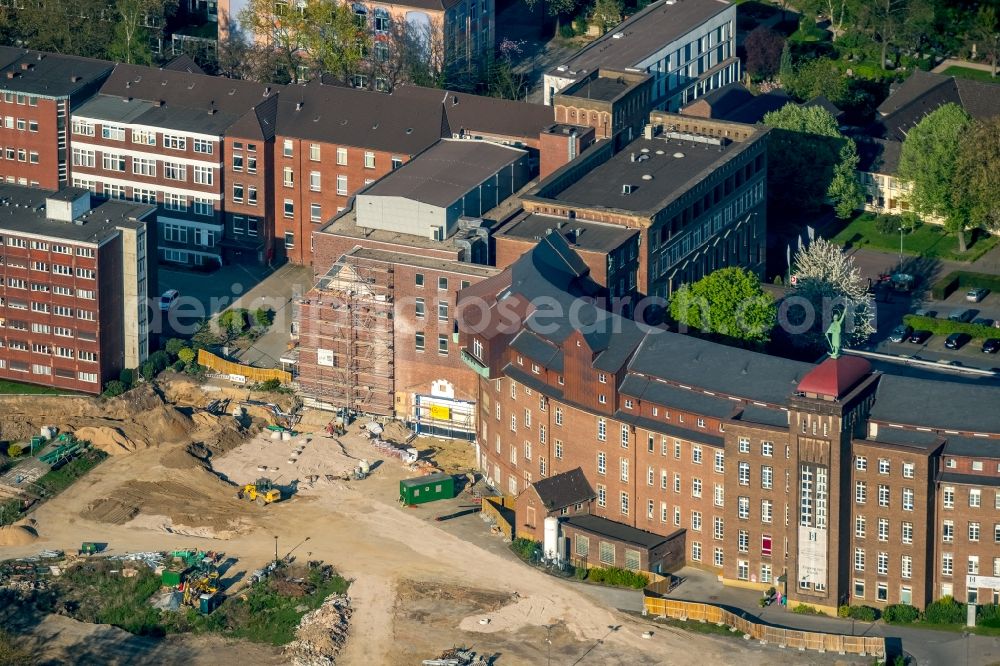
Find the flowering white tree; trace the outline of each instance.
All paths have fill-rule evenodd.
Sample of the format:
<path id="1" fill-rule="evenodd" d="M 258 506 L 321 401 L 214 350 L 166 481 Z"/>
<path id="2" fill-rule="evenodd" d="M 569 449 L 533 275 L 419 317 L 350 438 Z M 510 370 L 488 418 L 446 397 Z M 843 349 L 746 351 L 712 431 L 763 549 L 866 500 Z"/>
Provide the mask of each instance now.
<path id="1" fill-rule="evenodd" d="M 789 327 L 794 339 L 816 346 L 825 346 L 825 333 L 836 311 L 844 311 L 844 342 L 854 345 L 864 342 L 875 332 L 874 322 L 875 312 L 867 281 L 861 275 L 852 258 L 844 254 L 843 248 L 820 237 L 796 253 L 793 262 L 793 273 L 797 282 L 783 304 L 779 324 Z"/>

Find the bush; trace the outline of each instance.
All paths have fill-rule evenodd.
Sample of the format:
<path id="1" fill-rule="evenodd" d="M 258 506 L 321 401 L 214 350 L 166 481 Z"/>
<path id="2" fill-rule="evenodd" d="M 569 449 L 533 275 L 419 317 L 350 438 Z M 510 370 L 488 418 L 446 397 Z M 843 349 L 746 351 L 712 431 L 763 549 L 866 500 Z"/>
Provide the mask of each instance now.
<path id="1" fill-rule="evenodd" d="M 125 386 L 127 390 L 133 387 L 136 379 L 135 374 L 135 370 L 126 368 L 121 371 L 119 377 L 119 381 Z"/>
<path id="2" fill-rule="evenodd" d="M 906 624 L 917 622 L 920 618 L 920 612 L 916 607 L 906 604 L 891 604 L 885 608 L 882 615 L 882 619 L 887 623 Z"/>
<path id="3" fill-rule="evenodd" d="M 15 443 L 11 443 L 7 449 L 7 456 L 11 458 L 16 458 L 23 454 L 24 448 L 21 444 Z"/>
<path id="4" fill-rule="evenodd" d="M 115 397 L 121 395 L 128 390 L 129 387 L 119 380 L 111 380 L 106 383 L 104 393 L 105 397 Z"/>
<path id="5" fill-rule="evenodd" d="M 983 339 L 993 337 L 999 337 L 995 328 L 987 326 L 968 323 L 956 322 L 943 318 L 928 317 L 913 315 L 904 315 L 903 322 L 916 330 L 928 330 L 935 334 L 944 335 L 960 332 L 969 334 L 972 338 Z"/>
<path id="6" fill-rule="evenodd" d="M 876 231 L 881 234 L 888 235 L 897 233 L 901 224 L 900 220 L 893 216 L 881 214 L 875 218 L 874 225 Z"/>
<path id="7" fill-rule="evenodd" d="M 559 36 L 565 39 L 569 39 L 575 36 L 575 32 L 573 26 L 570 24 L 564 23 L 560 25 L 559 32 Z"/>
<path id="8" fill-rule="evenodd" d="M 219 327 L 223 329 L 223 333 L 227 333 L 231 335 L 239 335 L 246 329 L 246 310 L 238 308 L 227 310 L 219 315 L 218 322 Z"/>
<path id="9" fill-rule="evenodd" d="M 575 577 L 579 580 L 585 580 L 588 576 L 589 570 L 585 566 L 575 567 Z"/>
<path id="10" fill-rule="evenodd" d="M 800 603 L 792 608 L 792 612 L 799 614 L 812 615 L 823 615 L 822 611 L 820 611 L 813 606 Z"/>
<path id="11" fill-rule="evenodd" d="M 874 608 L 866 606 L 853 606 L 847 606 L 847 616 L 841 615 L 842 610 L 846 607 L 842 606 L 838 609 L 838 616 L 851 618 L 857 620 L 867 622 L 873 622 L 878 619 L 879 615 L 878 610 Z"/>
<path id="12" fill-rule="evenodd" d="M 147 360 L 140 368 L 140 373 L 143 378 L 147 381 L 151 381 L 155 377 L 156 373 L 155 369 L 152 363 Z"/>
<path id="13" fill-rule="evenodd" d="M 996 292 L 1000 292 L 1000 276 L 991 274 L 962 271 L 954 271 L 944 276 L 932 285 L 931 291 L 934 300 L 944 300 L 952 293 L 959 288 L 984 287 Z"/>
<path id="14" fill-rule="evenodd" d="M 281 381 L 275 378 L 273 378 L 260 383 L 258 388 L 262 391 L 275 391 L 281 388 Z"/>
<path id="15" fill-rule="evenodd" d="M 609 567 L 605 568 L 593 568 L 588 571 L 588 579 L 593 582 L 622 587 L 628 587 L 638 589 L 645 587 L 649 582 L 648 576 L 641 573 L 625 569 L 614 567 Z"/>
<path id="16" fill-rule="evenodd" d="M 177 357 L 180 350 L 188 345 L 185 340 L 178 338 L 171 338 L 165 343 L 165 351 L 173 357 Z"/>
<path id="17" fill-rule="evenodd" d="M 185 347 L 178 350 L 177 355 L 178 360 L 186 364 L 188 364 L 195 360 L 196 354 L 194 350 L 189 347 Z"/>
<path id="18" fill-rule="evenodd" d="M 588 28 L 588 21 L 586 12 L 580 14 L 574 19 L 573 24 L 575 33 L 579 35 L 586 35 Z"/>
<path id="19" fill-rule="evenodd" d="M 179 359 L 173 363 L 172 368 L 175 372 L 181 372 L 185 369 L 186 365 L 187 365 L 185 361 Z"/>
<path id="20" fill-rule="evenodd" d="M 522 538 L 515 538 L 510 545 L 510 548 L 522 559 L 526 561 L 531 561 L 534 557 L 536 552 L 540 550 L 540 544 L 530 539 Z"/>
<path id="21" fill-rule="evenodd" d="M 985 604 L 977 608 L 977 623 L 983 626 L 995 628 L 1000 628 L 1000 606 L 993 604 Z"/>
<path id="22" fill-rule="evenodd" d="M 960 624 L 964 622 L 966 618 L 966 612 L 964 607 L 958 603 L 950 596 L 945 596 L 940 599 L 928 605 L 925 614 L 925 621 L 932 624 Z"/>
<path id="23" fill-rule="evenodd" d="M 838 608 L 838 618 L 850 618 L 850 605 L 840 605 Z"/>
<path id="24" fill-rule="evenodd" d="M 262 308 L 260 308 L 253 311 L 252 316 L 253 314 L 254 325 L 259 328 L 264 329 L 268 328 L 272 323 L 274 314 L 273 310 Z"/>
<path id="25" fill-rule="evenodd" d="M 197 379 L 201 379 L 206 375 L 207 371 L 206 367 L 196 362 L 191 362 L 186 367 L 186 372 Z"/>
<path id="26" fill-rule="evenodd" d="M 158 350 L 150 355 L 148 361 L 152 366 L 154 370 L 154 374 L 158 374 L 167 368 L 170 364 L 171 360 L 169 354 L 162 350 Z"/>

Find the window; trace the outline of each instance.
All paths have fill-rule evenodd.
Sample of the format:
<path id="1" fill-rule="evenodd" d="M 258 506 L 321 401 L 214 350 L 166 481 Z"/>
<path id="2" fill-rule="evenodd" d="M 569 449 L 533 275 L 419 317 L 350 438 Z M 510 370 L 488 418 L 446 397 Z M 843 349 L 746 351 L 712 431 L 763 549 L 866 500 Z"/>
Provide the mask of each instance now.
<path id="1" fill-rule="evenodd" d="M 948 509 L 954 508 L 955 498 L 955 492 L 954 487 L 944 487 L 943 489 L 942 496 L 943 508 Z"/>
<path id="2" fill-rule="evenodd" d="M 692 445 L 692 462 L 696 464 L 702 464 L 702 447 L 699 445 Z"/>
<path id="3" fill-rule="evenodd" d="M 174 135 L 164 134 L 162 140 L 163 147 L 165 148 L 182 151 L 186 149 L 186 138 Z"/>
<path id="4" fill-rule="evenodd" d="M 294 201 L 290 199 L 285 199 L 283 209 L 285 218 L 294 218 Z"/>
<path id="5" fill-rule="evenodd" d="M 771 489 L 773 486 L 773 471 L 772 467 L 766 465 L 761 467 L 761 482 L 762 488 L 767 489 Z"/>
<path id="6" fill-rule="evenodd" d="M 748 486 L 750 483 L 750 463 L 741 461 L 738 465 L 738 483 L 742 486 Z"/>
<path id="7" fill-rule="evenodd" d="M 879 601 L 887 601 L 888 592 L 888 588 L 887 583 L 881 582 L 877 582 L 877 594 L 876 599 Z"/>
<path id="8" fill-rule="evenodd" d="M 606 454 L 603 452 L 597 452 L 597 472 L 602 475 L 606 474 Z"/>
<path id="9" fill-rule="evenodd" d="M 563 455 L 563 442 L 558 439 L 554 441 L 554 454 L 556 459 L 562 459 Z"/>
<path id="10" fill-rule="evenodd" d="M 311 203 L 310 206 L 310 220 L 313 222 L 318 222 L 322 221 L 321 205 L 318 203 Z"/>
<path id="11" fill-rule="evenodd" d="M 904 478 L 914 478 L 915 465 L 912 463 L 903 463 L 902 468 L 902 474 Z"/>
<path id="12" fill-rule="evenodd" d="M 347 165 L 348 155 L 347 148 L 343 147 L 338 147 L 336 161 L 337 165 Z"/>
<path id="13" fill-rule="evenodd" d="M 860 538 L 864 538 L 866 535 L 866 518 L 863 516 L 855 516 L 855 537 Z"/>
<path id="14" fill-rule="evenodd" d="M 629 426 L 626 424 L 622 424 L 620 429 L 621 437 L 621 444 L 622 448 L 628 448 L 629 444 Z"/>
<path id="15" fill-rule="evenodd" d="M 724 486 L 720 484 L 716 484 L 714 487 L 714 505 L 720 507 L 724 506 Z"/>
<path id="16" fill-rule="evenodd" d="M 438 320 L 440 321 L 447 322 L 449 319 L 449 306 L 447 301 L 439 300 L 438 303 Z"/>
<path id="17" fill-rule="evenodd" d="M 942 575 L 951 576 L 953 573 L 954 561 L 952 553 L 942 553 L 942 562 L 941 571 Z"/>
<path id="18" fill-rule="evenodd" d="M 629 478 L 629 460 L 622 458 L 620 461 L 620 477 L 622 482 L 627 482 Z"/>
<path id="19" fill-rule="evenodd" d="M 770 500 L 761 500 L 761 519 L 763 523 L 772 523 L 773 519 L 773 502 Z"/>
<path id="20" fill-rule="evenodd" d="M 854 557 L 854 567 L 855 571 L 863 572 L 865 569 L 865 553 L 864 549 L 860 548 L 855 548 Z"/>
<path id="21" fill-rule="evenodd" d="M 125 156 L 106 152 L 102 154 L 102 165 L 105 170 L 120 172 L 124 172 L 126 167 Z"/>
<path id="22" fill-rule="evenodd" d="M 749 532 L 745 530 L 738 530 L 738 551 L 744 553 L 749 552 Z"/>
<path id="23" fill-rule="evenodd" d="M 424 351 L 425 345 L 424 333 L 418 331 L 415 335 L 415 347 L 416 351 Z"/>
<path id="24" fill-rule="evenodd" d="M 979 557 L 974 555 L 968 557 L 967 566 L 967 574 L 972 575 L 979 575 Z"/>
<path id="25" fill-rule="evenodd" d="M 968 525 L 968 540 L 971 542 L 978 542 L 980 538 L 980 522 L 970 522 Z"/>
<path id="26" fill-rule="evenodd" d="M 337 194 L 341 196 L 345 196 L 348 194 L 348 190 L 347 177 L 344 175 L 338 175 L 336 182 Z"/>
<path id="27" fill-rule="evenodd" d="M 865 481 L 858 481 L 856 483 L 855 502 L 862 505 L 866 503 L 867 493 L 867 487 Z"/>
<path id="28" fill-rule="evenodd" d="M 629 515 L 629 494 L 623 490 L 620 494 L 620 511 L 622 515 Z"/>
<path id="29" fill-rule="evenodd" d="M 247 203 L 250 205 L 257 205 L 257 187 L 252 185 L 247 187 Z"/>
<path id="30" fill-rule="evenodd" d="M 95 136 L 95 126 L 91 123 L 81 120 L 73 120 L 72 125 L 72 133 L 83 136 Z"/>
<path id="31" fill-rule="evenodd" d="M 691 526 L 693 530 L 697 531 L 701 531 L 702 527 L 702 516 L 701 512 L 697 511 L 691 511 Z"/>
<path id="32" fill-rule="evenodd" d="M 970 489 L 969 494 L 969 507 L 974 508 L 979 508 L 981 505 L 981 489 Z"/>
<path id="33" fill-rule="evenodd" d="M 716 450 L 714 456 L 714 471 L 720 473 L 724 473 L 725 468 L 724 461 L 724 450 Z"/>
<path id="34" fill-rule="evenodd" d="M 750 447 L 750 442 L 749 438 L 744 437 L 740 437 L 738 440 L 739 453 L 749 453 Z"/>
<path id="35" fill-rule="evenodd" d="M 438 290 L 444 291 L 448 290 L 448 279 L 445 277 L 438 277 Z"/>
<path id="36" fill-rule="evenodd" d="M 391 168 L 394 170 L 402 166 L 403 162 L 402 158 L 395 156 L 391 157 Z"/>
<path id="37" fill-rule="evenodd" d="M 293 249 L 295 246 L 295 238 L 293 232 L 285 232 L 284 237 L 284 247 L 287 249 Z"/>
<path id="38" fill-rule="evenodd" d="M 195 153 L 206 154 L 210 155 L 213 154 L 214 148 L 212 141 L 204 139 L 193 139 L 193 149 Z"/>
<path id="39" fill-rule="evenodd" d="M 104 124 L 102 127 L 102 138 L 110 140 L 123 141 L 125 140 L 125 129 L 119 126 Z"/>
<path id="40" fill-rule="evenodd" d="M 678 460 L 681 456 L 681 447 L 682 449 L 681 441 L 674 439 L 674 458 Z"/>
<path id="41" fill-rule="evenodd" d="M 232 167 L 233 171 L 238 172 L 243 171 L 244 158 L 242 153 L 234 153 L 232 157 Z"/>
<path id="42" fill-rule="evenodd" d="M 692 497 L 699 498 L 702 496 L 702 490 L 703 486 L 701 478 L 692 478 Z"/>
<path id="43" fill-rule="evenodd" d="M 878 461 L 878 473 L 882 475 L 888 475 L 890 472 L 890 462 L 888 459 L 884 459 L 880 458 Z"/>
<path id="44" fill-rule="evenodd" d="M 867 459 L 862 456 L 857 456 L 855 459 L 855 469 L 858 471 L 867 471 Z"/>
<path id="45" fill-rule="evenodd" d="M 681 475 L 675 472 L 673 478 L 673 492 L 679 493 L 681 489 Z"/>
<path id="46" fill-rule="evenodd" d="M 909 522 L 902 522 L 901 527 L 901 539 L 904 544 L 913 544 L 913 523 Z"/>
<path id="47" fill-rule="evenodd" d="M 902 507 L 904 511 L 914 511 L 914 490 L 910 488 L 902 488 Z"/>
<path id="48" fill-rule="evenodd" d="M 321 157 L 320 148 L 320 144 L 310 144 L 309 151 L 309 157 L 310 161 L 320 161 Z"/>
<path id="49" fill-rule="evenodd" d="M 244 184 L 234 183 L 233 188 L 233 192 L 232 196 L 233 202 L 238 203 L 242 203 L 244 198 Z"/>
<path id="50" fill-rule="evenodd" d="M 942 542 L 948 543 L 953 542 L 954 538 L 954 520 L 944 520 L 942 524 Z"/>
<path id="51" fill-rule="evenodd" d="M 773 457 L 773 452 L 774 446 L 773 442 L 763 441 L 762 444 L 762 455 L 766 457 Z"/>
<path id="52" fill-rule="evenodd" d="M 212 186 L 214 182 L 214 175 L 212 167 L 204 166 L 193 166 L 193 176 L 195 185 L 196 184 Z"/>
<path id="53" fill-rule="evenodd" d="M 375 156 L 374 152 L 366 151 L 364 155 L 364 167 L 367 169 L 375 169 Z"/>
<path id="54" fill-rule="evenodd" d="M 723 540 L 724 536 L 724 520 L 720 517 L 717 516 L 713 518 L 713 538 L 717 540 Z"/>
<path id="55" fill-rule="evenodd" d="M 283 142 L 283 157 L 293 157 L 293 141 L 289 139 L 285 139 Z"/>
<path id="56" fill-rule="evenodd" d="M 887 542 L 889 535 L 889 521 L 884 518 L 878 518 L 878 530 L 877 532 L 878 540 L 882 542 Z"/>
<path id="57" fill-rule="evenodd" d="M 600 441 L 606 441 L 606 422 L 604 418 L 598 418 L 597 423 L 597 439 Z"/>
<path id="58" fill-rule="evenodd" d="M 912 556 L 908 555 L 901 555 L 901 578 L 908 579 L 912 578 Z"/>
<path id="59" fill-rule="evenodd" d="M 606 486 L 597 483 L 597 505 L 600 507 L 606 507 Z"/>
<path id="60" fill-rule="evenodd" d="M 186 166 L 179 164 L 167 162 L 163 162 L 164 177 L 169 180 L 186 181 Z"/>
<path id="61" fill-rule="evenodd" d="M 738 499 L 738 517 L 741 519 L 749 519 L 749 497 L 740 496 Z"/>
<path id="62" fill-rule="evenodd" d="M 700 562 L 702 557 L 702 547 L 700 542 L 692 542 L 692 560 L 696 562 Z"/>
<path id="63" fill-rule="evenodd" d="M 72 162 L 73 166 L 89 167 L 91 168 L 95 167 L 95 151 L 81 148 L 73 148 L 72 153 Z"/>
<path id="64" fill-rule="evenodd" d="M 415 316 L 422 319 L 425 315 L 425 303 L 423 298 L 415 298 Z"/>
<path id="65" fill-rule="evenodd" d="M 880 507 L 890 507 L 890 488 L 886 485 L 879 484 L 878 489 L 878 503 Z"/>
<path id="66" fill-rule="evenodd" d="M 423 288 L 424 284 L 424 275 L 421 273 L 415 273 L 415 286 Z"/>
<path id="67" fill-rule="evenodd" d="M 214 210 L 212 201 L 209 199 L 198 197 L 193 198 L 193 210 L 196 215 L 209 216 L 213 214 Z M 155 201 L 154 197 L 153 201 Z"/>
<path id="68" fill-rule="evenodd" d="M 187 210 L 187 196 L 176 194 L 167 192 L 169 193 L 164 193 L 164 206 L 167 210 L 183 212 Z"/>

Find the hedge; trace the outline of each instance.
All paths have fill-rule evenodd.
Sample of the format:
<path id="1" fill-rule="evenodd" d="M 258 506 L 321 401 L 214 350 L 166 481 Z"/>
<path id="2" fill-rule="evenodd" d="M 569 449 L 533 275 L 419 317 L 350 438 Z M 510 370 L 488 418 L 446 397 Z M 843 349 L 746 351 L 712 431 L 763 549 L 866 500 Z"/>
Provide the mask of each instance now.
<path id="1" fill-rule="evenodd" d="M 939 318 L 920 316 L 909 314 L 903 316 L 903 323 L 911 327 L 915 330 L 927 330 L 935 334 L 948 335 L 955 333 L 967 333 L 973 338 L 979 339 L 992 338 L 1000 338 L 1000 329 L 993 327 L 952 321 L 946 318 Z"/>
<path id="2" fill-rule="evenodd" d="M 614 586 L 635 588 L 638 589 L 644 588 L 649 582 L 649 578 L 644 574 L 625 569 L 614 567 L 596 567 L 588 570 L 587 575 L 587 579 L 596 583 L 602 583 Z"/>
<path id="3" fill-rule="evenodd" d="M 925 621 L 931 624 L 960 624 L 965 622 L 966 618 L 966 612 L 965 607 L 961 605 L 950 596 L 945 596 L 940 599 L 928 605 L 925 612 Z"/>
<path id="4" fill-rule="evenodd" d="M 996 628 L 1000 627 L 1000 606 L 993 604 L 985 604 L 977 608 L 977 623 L 984 626 Z"/>
<path id="5" fill-rule="evenodd" d="M 838 617 L 845 618 L 851 618 L 866 622 L 875 622 L 879 617 L 879 610 L 868 606 L 843 605 L 838 608 Z"/>
<path id="6" fill-rule="evenodd" d="M 917 622 L 920 618 L 920 610 L 913 606 L 908 604 L 891 604 L 885 608 L 881 616 L 886 623 L 907 624 Z"/>
<path id="7" fill-rule="evenodd" d="M 959 288 L 984 287 L 996 292 L 1000 292 L 1000 276 L 991 274 L 962 271 L 954 271 L 944 276 L 932 285 L 931 292 L 934 300 L 943 300 Z"/>

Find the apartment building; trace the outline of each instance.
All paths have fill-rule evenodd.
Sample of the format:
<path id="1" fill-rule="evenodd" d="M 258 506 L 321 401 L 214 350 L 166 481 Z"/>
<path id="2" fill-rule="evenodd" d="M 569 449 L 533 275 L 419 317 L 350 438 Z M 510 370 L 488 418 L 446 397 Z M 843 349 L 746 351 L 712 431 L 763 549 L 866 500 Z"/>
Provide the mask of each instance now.
<path id="1" fill-rule="evenodd" d="M 147 222 L 153 223 L 154 206 L 116 201 L 95 202 L 87 189 L 69 188 L 53 191 L 0 184 L 0 378 L 96 394 L 124 368 L 136 368 L 148 357 L 150 332 L 149 293 L 155 293 L 155 271 L 150 269 L 151 238 L 147 234 Z"/>
<path id="2" fill-rule="evenodd" d="M 553 104 L 556 93 L 598 69 L 633 70 L 652 76 L 651 101 L 653 108 L 675 112 L 682 106 L 708 92 L 740 80 L 740 68 L 735 46 L 736 22 L 736 5 L 718 0 L 657 0 L 544 74 L 544 103 Z"/>
<path id="3" fill-rule="evenodd" d="M 524 211 L 564 218 L 571 225 L 578 220 L 615 224 L 641 232 L 637 272 L 632 280 L 609 286 L 614 296 L 621 297 L 635 293 L 667 297 L 683 283 L 692 282 L 722 266 L 742 266 L 763 276 L 766 251 L 766 128 L 653 111 L 642 135 L 617 151 L 613 141 L 598 142 L 522 196 Z"/>
<path id="4" fill-rule="evenodd" d="M 558 514 L 568 545 L 564 557 L 594 564 L 663 571 L 685 563 L 718 573 L 724 584 L 759 589 L 777 586 L 790 600 L 833 611 L 839 605 L 908 603 L 921 607 L 946 593 L 971 602 L 990 603 L 1000 592 L 1000 578 L 991 575 L 1000 562 L 1000 521 L 995 519 L 1000 471 L 1000 422 L 995 412 L 967 407 L 995 403 L 1000 396 L 996 387 L 908 378 L 874 372 L 866 360 L 848 355 L 815 365 L 777 358 L 635 324 L 584 300 L 604 293 L 560 233 L 551 233 L 504 272 L 469 289 L 469 296 L 489 301 L 465 318 L 465 293 L 459 295 L 459 343 L 463 360 L 479 377 L 476 459 L 484 475 L 520 508 L 536 495 L 521 496 L 538 481 L 581 469 L 596 496 L 585 517 Z M 536 499 L 535 528 L 527 515 L 516 515 L 516 528 L 535 535 L 540 514 Z M 913 396 L 934 396 L 933 403 L 915 410 Z"/>
<path id="5" fill-rule="evenodd" d="M 163 70 L 119 64 L 97 94 L 72 113 L 72 185 L 88 189 L 100 197 L 157 205 L 156 228 L 159 257 L 162 262 L 196 266 L 215 266 L 242 254 L 241 248 L 249 248 L 252 261 L 266 261 L 264 200 L 260 205 L 261 215 L 256 238 L 248 233 L 228 247 L 226 227 L 233 224 L 233 217 L 227 215 L 223 193 L 230 191 L 225 179 L 237 154 L 234 142 L 251 142 L 263 155 L 273 137 L 275 103 L 269 100 L 278 93 L 273 87 L 251 82 L 225 79 L 181 71 Z M 227 131 L 238 123 L 248 138 L 233 135 L 229 155 L 225 154 Z M 234 215 L 246 215 L 246 208 L 236 207 Z"/>
<path id="6" fill-rule="evenodd" d="M 0 167 L 0 181 L 49 189 L 57 189 L 68 184 L 71 167 L 69 160 L 69 114 L 94 93 L 111 72 L 113 64 L 109 62 L 3 46 L 0 50 Z"/>

